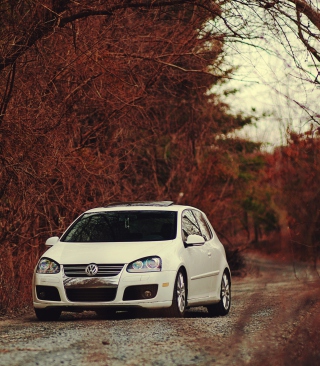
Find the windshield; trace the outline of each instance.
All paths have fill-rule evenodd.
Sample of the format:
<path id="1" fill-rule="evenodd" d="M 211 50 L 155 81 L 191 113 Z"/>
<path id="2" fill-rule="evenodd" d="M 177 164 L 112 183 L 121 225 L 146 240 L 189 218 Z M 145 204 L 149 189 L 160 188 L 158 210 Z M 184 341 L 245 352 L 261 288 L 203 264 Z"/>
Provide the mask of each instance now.
<path id="1" fill-rule="evenodd" d="M 177 212 L 169 211 L 162 211 L 145 210 L 141 211 L 120 211 L 92 213 L 83 214 L 68 230 L 60 240 L 64 242 L 123 242 L 146 241 L 156 241 L 171 240 L 176 237 L 177 217 Z"/>

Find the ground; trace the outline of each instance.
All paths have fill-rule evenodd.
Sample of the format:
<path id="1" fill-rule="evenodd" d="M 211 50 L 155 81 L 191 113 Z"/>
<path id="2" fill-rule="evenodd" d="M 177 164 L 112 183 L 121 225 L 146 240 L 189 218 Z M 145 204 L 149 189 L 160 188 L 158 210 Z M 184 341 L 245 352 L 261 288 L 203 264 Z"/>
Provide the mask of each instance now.
<path id="1" fill-rule="evenodd" d="M 29 365 L 104 365 L 131 365 L 268 365 L 293 365 L 314 366 L 320 364 L 320 281 L 318 273 L 305 265 L 274 259 L 251 253 L 247 258 L 247 276 L 233 278 L 231 312 L 225 317 L 210 318 L 205 308 L 200 307 L 188 310 L 185 319 L 172 319 L 157 317 L 153 315 L 145 316 L 127 313 L 119 313 L 111 320 L 99 320 L 93 311 L 79 314 L 64 313 L 59 322 L 38 322 L 32 312 L 13 318 L 0 320 L 0 366 Z"/>

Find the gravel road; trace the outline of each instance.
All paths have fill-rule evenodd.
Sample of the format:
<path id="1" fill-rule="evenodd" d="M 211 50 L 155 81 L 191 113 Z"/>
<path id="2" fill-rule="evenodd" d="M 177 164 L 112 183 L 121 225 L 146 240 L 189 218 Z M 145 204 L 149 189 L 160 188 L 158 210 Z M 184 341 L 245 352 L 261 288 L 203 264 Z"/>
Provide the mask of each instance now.
<path id="1" fill-rule="evenodd" d="M 190 309 L 184 319 L 167 319 L 154 316 L 138 317 L 129 313 L 117 313 L 113 320 L 99 320 L 92 311 L 79 314 L 63 313 L 59 322 L 38 322 L 32 312 L 13 319 L 0 318 L 0 366 L 37 365 L 43 366 L 72 365 L 116 366 L 129 365 L 264 365 L 306 365 L 315 366 L 320 364 L 320 282 L 318 274 L 305 266 L 294 267 L 290 264 L 276 261 L 252 254 L 248 260 L 248 274 L 245 278 L 233 278 L 233 295 L 231 312 L 227 317 L 209 318 L 205 307 Z"/>

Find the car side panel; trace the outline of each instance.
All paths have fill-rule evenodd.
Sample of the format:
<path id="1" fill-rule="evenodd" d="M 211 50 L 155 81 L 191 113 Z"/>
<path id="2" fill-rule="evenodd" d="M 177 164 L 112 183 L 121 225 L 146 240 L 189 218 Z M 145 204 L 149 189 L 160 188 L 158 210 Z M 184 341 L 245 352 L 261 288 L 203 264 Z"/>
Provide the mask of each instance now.
<path id="1" fill-rule="evenodd" d="M 188 247 L 184 249 L 184 258 L 185 266 L 187 271 L 188 279 L 188 299 L 204 298 L 209 297 L 213 287 L 214 277 L 214 272 L 212 266 L 212 261 L 210 256 L 211 250 L 210 246 L 206 243 L 200 246 L 194 246 Z"/>

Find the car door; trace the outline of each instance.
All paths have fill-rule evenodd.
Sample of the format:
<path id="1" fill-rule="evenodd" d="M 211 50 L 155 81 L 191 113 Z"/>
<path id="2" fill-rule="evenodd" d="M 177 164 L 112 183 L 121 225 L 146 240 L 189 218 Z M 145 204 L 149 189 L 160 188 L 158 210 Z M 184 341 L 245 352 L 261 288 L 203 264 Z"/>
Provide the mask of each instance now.
<path id="1" fill-rule="evenodd" d="M 212 260 L 211 256 L 212 254 L 208 249 L 209 248 L 205 243 L 197 245 L 185 247 L 184 253 L 184 257 L 187 269 L 188 277 L 188 299 L 193 300 L 208 297 L 212 290 L 213 282 L 213 278 L 211 274 L 212 270 Z M 185 210 L 182 215 L 182 233 L 183 239 L 185 242 L 188 236 L 194 234 L 202 236 L 201 229 L 193 211 L 191 210 Z"/>
<path id="2" fill-rule="evenodd" d="M 196 218 L 200 228 L 201 234 L 206 240 L 204 247 L 208 254 L 210 261 L 209 267 L 210 267 L 209 273 L 211 278 L 210 283 L 211 287 L 209 291 L 212 297 L 215 291 L 215 290 L 219 284 L 219 276 L 221 260 L 221 255 L 220 246 L 217 242 L 217 238 L 215 234 L 211 229 L 207 219 L 203 213 L 197 210 L 193 210 L 194 215 Z"/>

